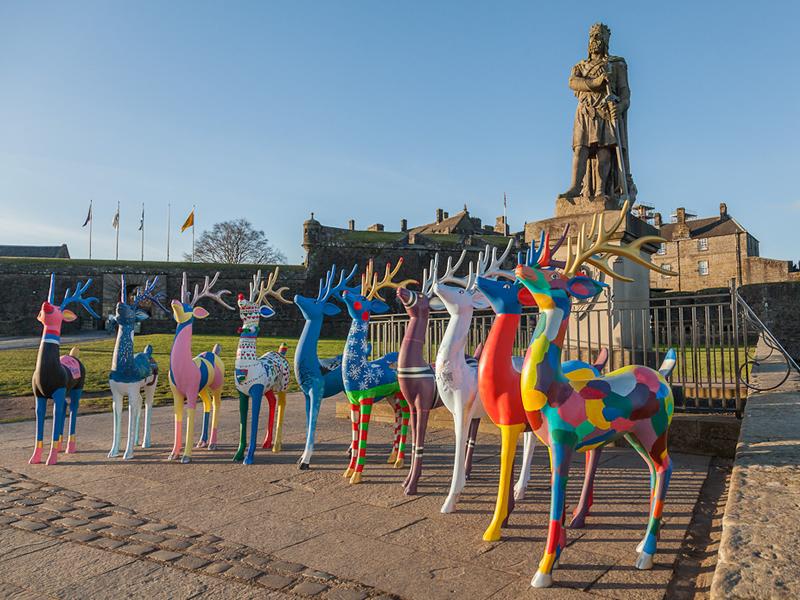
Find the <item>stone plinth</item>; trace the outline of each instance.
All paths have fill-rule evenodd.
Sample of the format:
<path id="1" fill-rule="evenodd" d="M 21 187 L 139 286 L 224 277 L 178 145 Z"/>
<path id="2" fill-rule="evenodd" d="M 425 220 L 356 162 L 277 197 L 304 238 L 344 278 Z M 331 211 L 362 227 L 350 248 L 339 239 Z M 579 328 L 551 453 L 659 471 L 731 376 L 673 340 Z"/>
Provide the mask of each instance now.
<path id="1" fill-rule="evenodd" d="M 557 198 L 555 212 L 555 217 L 563 217 L 579 215 L 592 214 L 610 210 L 617 210 L 621 209 L 621 203 L 618 199 L 607 198 L 603 201 L 599 200 L 594 200 L 583 197 L 575 198 Z"/>

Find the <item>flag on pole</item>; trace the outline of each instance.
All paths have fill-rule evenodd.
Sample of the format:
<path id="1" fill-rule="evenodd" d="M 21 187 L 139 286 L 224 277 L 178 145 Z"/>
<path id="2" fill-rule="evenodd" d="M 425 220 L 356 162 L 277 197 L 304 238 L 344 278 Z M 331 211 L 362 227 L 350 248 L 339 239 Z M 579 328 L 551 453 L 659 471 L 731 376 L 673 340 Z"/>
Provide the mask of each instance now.
<path id="1" fill-rule="evenodd" d="M 91 222 L 92 218 L 92 205 L 90 201 L 90 206 L 85 220 L 82 226 L 83 227 L 85 227 Z"/>
<path id="2" fill-rule="evenodd" d="M 507 195 L 504 191 L 504 209 L 508 208 L 507 207 Z"/>
<path id="3" fill-rule="evenodd" d="M 118 207 L 112 221 L 112 227 L 116 229 L 120 228 L 119 227 L 119 207 Z"/>
<path id="4" fill-rule="evenodd" d="M 193 209 L 185 221 L 181 228 L 181 232 L 183 232 L 187 229 L 194 226 L 194 209 Z"/>
<path id="5" fill-rule="evenodd" d="M 140 216 L 140 222 L 138 230 L 141 231 L 143 230 L 144 224 L 144 219 L 145 215 L 144 210 L 144 205 L 142 208 L 141 218 Z"/>

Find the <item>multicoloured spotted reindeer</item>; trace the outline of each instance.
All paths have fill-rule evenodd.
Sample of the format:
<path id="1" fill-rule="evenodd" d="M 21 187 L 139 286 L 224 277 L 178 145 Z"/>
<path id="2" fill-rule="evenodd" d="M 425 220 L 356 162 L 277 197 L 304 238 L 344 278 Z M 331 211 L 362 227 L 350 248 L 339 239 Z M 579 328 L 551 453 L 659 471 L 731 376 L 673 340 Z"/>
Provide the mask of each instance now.
<path id="1" fill-rule="evenodd" d="M 158 366 L 152 356 L 152 345 L 147 345 L 142 352 L 134 354 L 134 331 L 136 324 L 147 319 L 149 314 L 139 309 L 140 303 L 147 300 L 165 312 L 170 312 L 162 304 L 162 294 L 155 293 L 158 277 L 146 281 L 144 288 L 138 290 L 132 301 L 128 304 L 126 280 L 125 275 L 121 275 L 120 301 L 116 305 L 115 313 L 107 319 L 118 327 L 109 380 L 109 386 L 112 394 L 113 424 L 112 447 L 107 457 L 114 458 L 119 455 L 122 416 L 124 397 L 128 396 L 128 410 L 129 414 L 127 440 L 123 459 L 131 459 L 134 454 L 134 447 L 138 442 L 141 411 L 141 390 L 145 392 L 145 415 L 142 447 L 147 448 L 151 445 L 150 427 L 153 401 L 158 377 Z"/>
<path id="2" fill-rule="evenodd" d="M 262 448 L 272 448 L 273 452 L 279 452 L 282 444 L 282 429 L 286 398 L 290 377 L 290 368 L 285 356 L 287 348 L 282 344 L 278 351 L 267 352 L 259 357 L 256 353 L 260 319 L 273 317 L 275 311 L 269 301 L 270 297 L 286 304 L 292 303 L 282 294 L 289 289 L 285 286 L 275 291 L 274 287 L 279 275 L 279 266 L 268 276 L 266 284 L 262 281 L 262 273 L 258 271 L 249 287 L 249 296 L 246 300 L 243 294 L 238 294 L 238 306 L 242 324 L 235 362 L 235 380 L 239 396 L 240 432 L 239 446 L 232 461 L 253 464 L 262 396 L 266 396 L 269 404 L 269 415 L 266 435 Z M 247 442 L 247 415 L 249 401 L 252 407 L 250 444 L 245 455 L 245 446 Z M 277 403 L 277 425 L 273 444 L 273 430 Z"/>
<path id="3" fill-rule="evenodd" d="M 78 317 L 66 307 L 74 303 L 80 304 L 94 318 L 100 318 L 91 305 L 97 298 L 83 298 L 83 293 L 91 286 L 92 278 L 82 285 L 79 281 L 73 294 L 68 288 L 60 305 L 55 305 L 55 274 L 51 274 L 48 298 L 42 304 L 37 319 L 44 327 L 31 386 L 35 397 L 36 429 L 35 449 L 28 463 L 35 464 L 41 463 L 47 399 L 51 398 L 54 403 L 52 439 L 46 465 L 56 464 L 62 441 L 66 410 L 66 396 L 69 395 L 70 420 L 66 453 L 76 452 L 76 431 L 79 403 L 85 380 L 85 369 L 79 358 L 78 347 L 72 348 L 68 356 L 59 356 L 61 323 L 74 321 Z"/>
<path id="4" fill-rule="evenodd" d="M 613 270 L 608 261 L 613 257 L 623 257 L 654 271 L 669 275 L 675 275 L 648 262 L 639 255 L 642 244 L 663 242 L 662 237 L 644 236 L 629 244 L 613 245 L 608 241 L 626 217 L 630 203 L 626 202 L 615 225 L 605 230 L 602 214 L 594 217 L 589 234 L 582 228 L 574 248 L 568 241 L 568 256 L 564 270 L 553 269 L 547 237 L 542 252 L 530 252 L 524 259 L 521 255 L 515 273 L 539 307 L 540 317 L 524 362 L 521 379 L 522 401 L 529 421 L 537 436 L 550 450 L 552 472 L 550 521 L 545 551 L 531 585 L 535 587 L 549 587 L 552 582 L 552 570 L 566 544 L 566 532 L 562 524 L 565 502 L 564 497 L 570 464 L 574 452 L 586 452 L 624 436 L 648 464 L 651 475 L 651 497 L 650 518 L 644 538 L 637 548 L 636 568 L 652 569 L 665 497 L 672 469 L 667 447 L 667 435 L 674 408 L 673 395 L 667 379 L 674 365 L 675 352 L 671 349 L 659 370 L 633 365 L 616 370 L 603 377 L 567 378 L 562 369 L 561 356 L 573 298 L 586 299 L 599 293 L 604 285 L 581 272 L 582 265 L 590 265 L 611 277 L 624 281 L 632 280 Z"/>
<path id="5" fill-rule="evenodd" d="M 477 277 L 476 287 L 487 298 L 496 315 L 486 339 L 479 362 L 478 381 L 480 398 L 491 420 L 501 430 L 501 464 L 497 500 L 493 518 L 483 537 L 484 541 L 498 541 L 501 536 L 501 531 L 514 507 L 514 501 L 523 499 L 529 480 L 535 440 L 534 433 L 530 431 L 522 402 L 520 387 L 520 373 L 523 363 L 522 357 L 513 356 L 513 350 L 520 323 L 523 304 L 532 305 L 532 299 L 515 280 L 514 271 L 503 269 L 503 265 L 510 252 L 512 241 L 498 259 L 496 247 L 491 252 L 491 263 L 486 263 L 490 254 L 488 245 L 482 255 L 481 276 Z M 571 526 L 581 526 L 591 504 L 591 489 L 600 449 L 587 453 L 587 477 L 583 487 L 589 491 L 583 494 Z M 605 365 L 608 354 L 604 348 L 593 365 L 577 360 L 566 361 L 561 367 L 568 378 L 598 376 Z M 510 488 L 513 477 L 513 464 L 520 432 L 524 434 L 524 448 L 521 474 L 512 494 Z M 565 239 L 566 233 L 551 251 L 556 250 Z"/>
<path id="6" fill-rule="evenodd" d="M 203 446 L 208 427 L 209 416 L 213 403 L 213 413 L 210 436 L 207 440 L 208 449 L 213 450 L 216 446 L 218 416 L 225 371 L 218 343 L 211 352 L 204 352 L 196 357 L 192 357 L 193 320 L 206 318 L 210 313 L 196 303 L 203 298 L 210 298 L 229 310 L 235 310 L 223 300 L 222 295 L 230 294 L 230 290 L 211 291 L 219 277 L 218 271 L 211 282 L 206 275 L 202 291 L 196 284 L 192 295 L 188 289 L 186 272 L 183 275 L 180 298 L 171 301 L 173 316 L 177 324 L 175 337 L 170 355 L 170 386 L 173 394 L 175 422 L 174 429 L 174 444 L 168 460 L 178 459 L 182 445 L 182 430 L 184 401 L 187 405 L 186 444 L 181 463 L 190 463 L 194 436 L 194 420 L 196 403 L 199 396 L 204 406 L 204 435 L 197 447 Z"/>
<path id="7" fill-rule="evenodd" d="M 305 448 L 298 462 L 299 468 L 304 471 L 309 468 L 314 448 L 315 433 L 319 411 L 323 399 L 336 395 L 344 390 L 342 371 L 342 355 L 326 359 L 318 358 L 318 345 L 324 316 L 334 316 L 342 310 L 328 299 L 337 297 L 346 287 L 358 268 L 355 264 L 347 276 L 342 271 L 337 286 L 333 285 L 337 268 L 334 264 L 320 282 L 318 295 L 315 299 L 298 295 L 294 295 L 294 302 L 303 315 L 305 322 L 294 358 L 294 370 L 296 379 L 304 394 L 307 423 Z"/>
<path id="8" fill-rule="evenodd" d="M 389 366 L 397 360 L 397 353 L 391 353 L 374 362 L 368 360 L 371 348 L 367 338 L 370 313 L 385 313 L 389 308 L 380 295 L 380 290 L 387 288 L 398 288 L 417 282 L 411 279 L 400 282 L 392 282 L 404 262 L 401 257 L 393 270 L 388 263 L 383 279 L 379 281 L 371 260 L 362 278 L 361 288 L 345 288 L 341 295 L 352 321 L 343 357 L 342 369 L 345 392 L 351 404 L 352 436 L 352 445 L 349 465 L 344 474 L 352 484 L 360 484 L 365 463 L 369 423 L 373 403 L 385 397 L 393 398 L 399 401 L 402 414 L 401 428 L 394 437 L 397 450 L 394 468 L 403 468 L 409 416 L 408 404 L 400 392 L 396 371 Z"/>

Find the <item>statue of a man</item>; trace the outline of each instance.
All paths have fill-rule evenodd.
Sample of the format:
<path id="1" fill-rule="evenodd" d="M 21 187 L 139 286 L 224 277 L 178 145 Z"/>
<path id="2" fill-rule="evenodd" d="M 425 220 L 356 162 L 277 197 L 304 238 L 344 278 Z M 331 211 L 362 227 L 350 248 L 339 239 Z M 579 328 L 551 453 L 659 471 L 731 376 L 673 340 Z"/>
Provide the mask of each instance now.
<path id="1" fill-rule="evenodd" d="M 588 52 L 588 58 L 574 65 L 568 83 L 578 100 L 573 131 L 573 158 L 571 187 L 558 197 L 570 199 L 581 196 L 595 200 L 606 202 L 620 199 L 627 193 L 631 201 L 635 200 L 636 190 L 629 169 L 627 133 L 627 111 L 630 101 L 626 61 L 621 57 L 609 55 L 610 30 L 605 24 L 597 23 L 590 28 Z"/>

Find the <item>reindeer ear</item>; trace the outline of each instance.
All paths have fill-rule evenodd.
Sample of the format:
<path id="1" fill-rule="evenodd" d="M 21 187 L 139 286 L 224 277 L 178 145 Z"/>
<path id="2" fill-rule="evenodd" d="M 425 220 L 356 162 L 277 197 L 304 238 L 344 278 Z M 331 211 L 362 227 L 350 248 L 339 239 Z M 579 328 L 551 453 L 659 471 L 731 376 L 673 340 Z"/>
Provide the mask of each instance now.
<path id="1" fill-rule="evenodd" d="M 370 303 L 370 313 L 380 314 L 385 313 L 389 311 L 389 306 L 384 302 L 380 300 L 371 300 Z"/>
<path id="2" fill-rule="evenodd" d="M 62 320 L 68 322 L 74 321 L 77 317 L 75 313 L 70 310 L 66 309 L 65 308 L 62 312 Z"/>
<path id="3" fill-rule="evenodd" d="M 536 306 L 536 303 L 530 291 L 525 286 L 520 286 L 518 291 L 517 298 L 519 302 L 523 306 Z"/>
<path id="4" fill-rule="evenodd" d="M 431 310 L 437 311 L 441 311 L 446 309 L 444 304 L 438 296 L 432 296 L 429 301 L 429 306 Z"/>
<path id="5" fill-rule="evenodd" d="M 259 312 L 260 316 L 264 318 L 268 318 L 274 316 L 275 312 L 272 308 L 264 305 L 260 307 Z"/>
<path id="6" fill-rule="evenodd" d="M 149 319 L 149 315 L 145 312 L 141 310 L 137 310 L 136 313 L 136 321 L 139 322 Z"/>
<path id="7" fill-rule="evenodd" d="M 107 322 L 111 324 L 112 326 L 116 325 L 117 321 L 116 316 L 114 315 L 109 315 L 107 318 Z"/>
<path id="8" fill-rule="evenodd" d="M 200 306 L 196 306 L 192 311 L 194 318 L 202 319 L 207 317 L 209 315 L 208 311 L 204 308 Z"/>
<path id="9" fill-rule="evenodd" d="M 473 308 L 479 310 L 489 308 L 490 304 L 485 295 L 478 291 L 475 291 L 472 295 L 472 302 Z"/>
<path id="10" fill-rule="evenodd" d="M 338 306 L 330 302 L 325 302 L 322 309 L 323 314 L 329 316 L 333 316 L 338 314 L 342 311 Z"/>
<path id="11" fill-rule="evenodd" d="M 581 299 L 585 299 L 593 297 L 600 293 L 607 285 L 592 279 L 583 275 L 577 275 L 567 281 L 566 286 L 568 293 L 574 297 Z"/>

